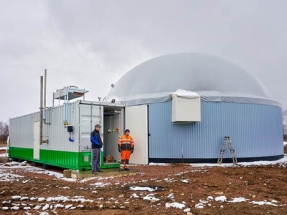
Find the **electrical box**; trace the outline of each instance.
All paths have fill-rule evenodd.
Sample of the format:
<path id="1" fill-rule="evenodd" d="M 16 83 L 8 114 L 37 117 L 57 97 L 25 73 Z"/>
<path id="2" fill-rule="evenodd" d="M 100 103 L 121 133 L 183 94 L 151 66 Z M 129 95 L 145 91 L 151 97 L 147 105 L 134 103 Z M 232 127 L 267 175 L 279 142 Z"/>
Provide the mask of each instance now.
<path id="1" fill-rule="evenodd" d="M 69 125 L 67 126 L 67 130 L 69 133 L 73 133 L 73 126 Z"/>
<path id="2" fill-rule="evenodd" d="M 201 108 L 200 97 L 199 95 L 192 92 L 189 93 L 191 94 L 187 94 L 185 90 L 185 93 L 176 93 L 172 94 L 172 122 L 175 123 L 181 123 L 196 122 L 201 121 Z"/>

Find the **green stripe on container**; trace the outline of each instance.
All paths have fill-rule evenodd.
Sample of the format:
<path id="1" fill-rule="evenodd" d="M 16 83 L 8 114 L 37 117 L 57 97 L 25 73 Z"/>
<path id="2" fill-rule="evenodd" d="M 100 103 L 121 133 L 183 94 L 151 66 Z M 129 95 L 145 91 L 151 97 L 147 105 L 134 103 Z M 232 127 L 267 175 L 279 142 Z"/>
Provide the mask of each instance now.
<path id="1" fill-rule="evenodd" d="M 14 158 L 35 162 L 46 164 L 59 167 L 72 169 L 75 170 L 90 170 L 91 168 L 90 164 L 91 162 L 91 153 L 89 152 L 79 152 L 81 153 L 75 152 L 60 151 L 52 150 L 40 150 L 40 159 L 38 160 L 34 160 L 33 157 L 33 149 L 31 148 L 9 147 L 9 157 Z"/>
<path id="2" fill-rule="evenodd" d="M 90 163 L 91 161 L 91 153 L 89 152 L 79 152 L 81 153 L 75 152 L 60 151 L 52 150 L 40 150 L 40 162 L 60 167 L 67 168 L 74 170 L 83 170 L 83 169 L 87 170 L 91 169 Z"/>
<path id="3" fill-rule="evenodd" d="M 88 152 L 70 152 L 66 151 L 48 150 L 41 149 L 40 152 L 40 159 L 38 160 L 34 160 L 33 157 L 33 149 L 29 148 L 11 147 L 9 147 L 9 157 L 14 158 L 21 159 L 34 162 L 41 163 L 49 165 L 54 166 L 71 169 L 74 170 L 91 170 L 91 152 L 87 151 Z M 102 169 L 111 168 L 119 168 L 121 164 L 117 163 L 105 163 L 103 162 L 104 158 L 104 155 L 102 151 L 101 154 L 101 162 L 100 164 Z"/>
<path id="4" fill-rule="evenodd" d="M 14 158 L 16 158 L 25 160 L 29 161 L 33 161 L 33 149 L 31 148 L 27 148 L 13 147 L 9 147 L 9 157 Z"/>

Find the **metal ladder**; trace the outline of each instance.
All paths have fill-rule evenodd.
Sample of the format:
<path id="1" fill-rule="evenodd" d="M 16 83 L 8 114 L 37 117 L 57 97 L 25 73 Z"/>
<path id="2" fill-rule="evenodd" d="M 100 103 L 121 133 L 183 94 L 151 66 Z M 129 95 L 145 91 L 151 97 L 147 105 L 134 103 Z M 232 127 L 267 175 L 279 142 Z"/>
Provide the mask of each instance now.
<path id="1" fill-rule="evenodd" d="M 237 159 L 235 153 L 235 149 L 233 147 L 231 140 L 229 136 L 225 136 L 224 139 L 222 146 L 220 150 L 220 153 L 217 163 L 220 164 L 222 163 L 223 158 L 227 145 L 229 149 L 230 150 L 230 154 L 232 158 L 234 164 L 237 164 Z"/>

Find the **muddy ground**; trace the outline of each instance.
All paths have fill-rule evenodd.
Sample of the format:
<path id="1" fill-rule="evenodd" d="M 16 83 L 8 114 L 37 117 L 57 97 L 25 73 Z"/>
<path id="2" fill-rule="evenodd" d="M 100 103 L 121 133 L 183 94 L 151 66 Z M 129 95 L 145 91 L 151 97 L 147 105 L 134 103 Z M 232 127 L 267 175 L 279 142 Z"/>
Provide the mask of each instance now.
<path id="1" fill-rule="evenodd" d="M 252 166 L 217 166 L 209 167 L 178 164 L 163 166 L 133 166 L 132 169 L 137 170 L 137 173 L 118 177 L 101 177 L 102 172 L 88 180 L 74 181 L 67 181 L 54 176 L 50 173 L 29 171 L 27 167 L 7 167 L 0 164 L 1 171 L 6 173 L 12 180 L 0 181 L 0 214 L 105 214 L 149 214 L 227 214 L 287 214 L 287 161 L 280 164 Z M 23 176 L 13 179 L 13 174 Z M 150 190 L 139 190 L 139 188 L 145 189 L 147 186 Z"/>

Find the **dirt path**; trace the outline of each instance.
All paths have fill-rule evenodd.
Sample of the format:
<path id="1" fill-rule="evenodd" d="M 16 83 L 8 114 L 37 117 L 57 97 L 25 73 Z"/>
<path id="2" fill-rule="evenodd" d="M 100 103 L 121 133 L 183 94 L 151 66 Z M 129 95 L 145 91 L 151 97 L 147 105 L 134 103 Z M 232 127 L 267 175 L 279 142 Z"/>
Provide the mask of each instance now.
<path id="1" fill-rule="evenodd" d="M 235 167 L 197 167 L 177 165 L 167 166 L 142 166 L 132 167 L 138 170 L 138 174 L 126 177 L 110 178 L 95 177 L 85 181 L 70 182 L 49 175 L 43 171 L 33 172 L 29 168 L 7 167 L 1 166 L 1 171 L 11 175 L 7 181 L 0 180 L 0 214 L 24 214 L 28 212 L 32 214 L 56 214 L 163 214 L 187 214 L 188 209 L 190 214 L 285 214 L 287 210 L 287 197 L 286 193 L 287 183 L 286 162 L 277 165 L 263 166 Z M 13 178 L 13 174 L 23 177 Z M 230 202 L 235 199 L 236 203 Z"/>

